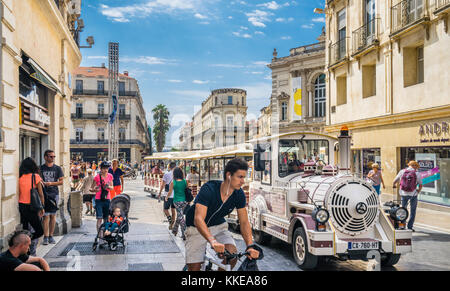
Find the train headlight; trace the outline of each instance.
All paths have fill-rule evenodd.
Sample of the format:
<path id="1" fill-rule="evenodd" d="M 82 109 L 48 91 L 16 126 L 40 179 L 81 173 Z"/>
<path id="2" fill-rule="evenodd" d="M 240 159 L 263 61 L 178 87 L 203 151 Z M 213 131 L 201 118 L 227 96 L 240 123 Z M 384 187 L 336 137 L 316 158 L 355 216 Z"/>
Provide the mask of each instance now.
<path id="1" fill-rule="evenodd" d="M 391 207 L 390 214 L 391 218 L 395 220 L 396 221 L 405 221 L 408 217 L 409 214 L 407 210 L 403 207 L 393 207 L 392 209 Z"/>
<path id="2" fill-rule="evenodd" d="M 324 224 L 329 220 L 329 213 L 326 209 L 320 208 L 318 209 L 316 209 L 313 214 L 313 218 L 317 223 Z"/>

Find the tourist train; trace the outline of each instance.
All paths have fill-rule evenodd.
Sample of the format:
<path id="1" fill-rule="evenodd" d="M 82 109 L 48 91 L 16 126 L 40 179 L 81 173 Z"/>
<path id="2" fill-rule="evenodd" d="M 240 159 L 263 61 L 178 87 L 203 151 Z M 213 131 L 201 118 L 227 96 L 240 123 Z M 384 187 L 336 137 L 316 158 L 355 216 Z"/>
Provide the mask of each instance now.
<path id="1" fill-rule="evenodd" d="M 374 258 L 378 259 L 382 266 L 392 266 L 398 262 L 401 255 L 412 251 L 412 232 L 405 227 L 409 211 L 392 202 L 382 206 L 375 190 L 369 182 L 350 172 L 350 138 L 347 128 L 342 128 L 339 138 L 311 132 L 295 132 L 254 139 L 244 144 L 192 152 L 179 152 L 157 153 L 144 159 L 149 163 L 159 162 L 165 165 L 170 161 L 174 161 L 187 173 L 195 166 L 200 177 L 199 184 L 192 185 L 194 196 L 202 184 L 210 180 L 222 180 L 226 162 L 237 157 L 245 159 L 249 164 L 248 176 L 243 189 L 247 197 L 247 208 L 255 242 L 266 245 L 274 237 L 292 245 L 292 255 L 301 269 L 315 269 L 320 261 L 326 261 L 330 258 L 337 258 L 341 260 L 365 260 Z M 159 193 L 163 175 L 147 175 L 145 189 L 153 195 Z M 228 223 L 235 229 L 239 228 L 236 210 L 228 216 Z"/>

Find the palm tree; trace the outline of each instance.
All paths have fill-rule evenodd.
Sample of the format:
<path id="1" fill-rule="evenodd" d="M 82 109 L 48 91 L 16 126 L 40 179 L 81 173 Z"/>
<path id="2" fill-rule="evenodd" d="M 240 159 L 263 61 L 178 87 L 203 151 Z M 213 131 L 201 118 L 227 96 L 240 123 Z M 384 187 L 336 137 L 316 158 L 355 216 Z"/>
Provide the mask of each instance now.
<path id="1" fill-rule="evenodd" d="M 170 114 L 168 110 L 165 105 L 159 104 L 152 110 L 153 116 L 155 123 L 153 130 L 155 143 L 156 144 L 157 152 L 161 152 L 163 150 L 165 143 L 166 135 L 170 128 L 169 120 L 169 116 Z"/>

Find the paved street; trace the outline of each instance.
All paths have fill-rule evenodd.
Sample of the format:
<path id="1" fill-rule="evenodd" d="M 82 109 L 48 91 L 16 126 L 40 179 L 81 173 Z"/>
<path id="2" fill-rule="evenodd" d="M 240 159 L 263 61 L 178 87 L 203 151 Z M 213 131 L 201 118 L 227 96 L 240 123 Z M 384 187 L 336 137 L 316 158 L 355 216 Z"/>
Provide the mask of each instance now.
<path id="1" fill-rule="evenodd" d="M 131 224 L 129 233 L 126 235 L 127 247 L 113 252 L 101 249 L 94 253 L 90 250 L 95 237 L 95 219 L 91 216 L 84 216 L 83 226 L 77 229 L 73 229 L 71 233 L 59 239 L 57 245 L 52 248 L 45 256 L 53 270 L 177 270 L 181 270 L 184 265 L 184 245 L 180 237 L 174 237 L 168 230 L 166 221 L 162 212 L 162 204 L 155 199 L 148 197 L 148 193 L 143 191 L 143 181 L 139 178 L 134 181 L 126 180 L 125 191 L 132 199 L 131 209 L 129 215 Z M 450 233 L 441 233 L 417 227 L 417 231 L 413 235 L 413 252 L 402 257 L 399 263 L 394 268 L 385 268 L 381 270 L 450 270 Z M 299 270 L 294 261 L 291 254 L 291 246 L 277 239 L 273 239 L 270 245 L 263 247 L 265 258 L 258 263 L 260 270 L 267 271 Z M 320 266 L 318 270 L 342 271 L 347 270 L 366 270 L 369 262 L 359 261 L 353 261 L 343 262 L 334 260 Z M 245 244 L 238 232 L 233 232 L 240 251 L 245 250 Z M 40 248 L 40 252 L 51 247 L 50 246 Z"/>

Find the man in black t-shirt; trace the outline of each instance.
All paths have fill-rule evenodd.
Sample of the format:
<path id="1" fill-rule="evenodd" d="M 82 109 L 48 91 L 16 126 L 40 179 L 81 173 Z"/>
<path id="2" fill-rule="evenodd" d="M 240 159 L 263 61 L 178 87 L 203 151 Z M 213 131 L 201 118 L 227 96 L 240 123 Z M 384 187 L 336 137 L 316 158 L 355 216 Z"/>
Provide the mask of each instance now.
<path id="1" fill-rule="evenodd" d="M 202 186 L 194 201 L 194 205 L 188 211 L 186 215 L 186 222 L 187 228 L 185 232 L 186 240 L 186 261 L 189 271 L 199 271 L 204 260 L 205 253 L 208 242 L 215 251 L 219 254 L 224 253 L 225 249 L 231 253 L 237 253 L 236 245 L 228 229 L 228 224 L 224 218 L 236 208 L 240 225 L 240 231 L 247 246 L 247 250 L 250 254 L 249 259 L 257 259 L 259 256 L 259 252 L 253 248 L 253 241 L 251 229 L 246 208 L 246 198 L 242 189 L 247 175 L 248 166 L 246 162 L 240 159 L 234 159 L 227 163 L 224 172 L 224 182 L 220 181 L 210 181 Z M 230 263 L 233 268 L 236 263 L 236 260 L 232 260 Z"/>
<path id="2" fill-rule="evenodd" d="M 55 157 L 56 157 L 54 151 L 50 150 L 46 150 L 44 154 L 45 164 L 41 165 L 40 170 L 41 176 L 45 185 L 44 189 L 47 195 L 47 200 L 45 203 L 45 211 L 43 224 L 44 228 L 44 234 L 43 245 L 47 245 L 49 243 L 53 244 L 56 243 L 53 237 L 56 221 L 56 213 L 58 209 L 57 205 L 59 201 L 59 191 L 58 186 L 63 185 L 64 174 L 61 168 L 54 163 Z"/>
<path id="3" fill-rule="evenodd" d="M 5 271 L 50 271 L 49 265 L 43 258 L 33 257 L 27 255 L 28 250 L 31 243 L 30 235 L 28 231 L 15 231 L 11 236 L 8 243 L 10 248 L 5 252 L 0 254 L 0 272 Z"/>

